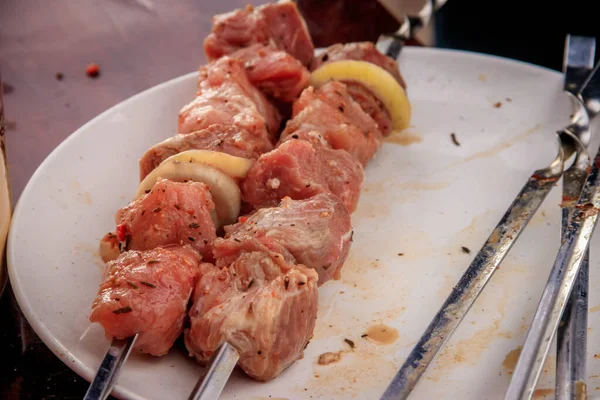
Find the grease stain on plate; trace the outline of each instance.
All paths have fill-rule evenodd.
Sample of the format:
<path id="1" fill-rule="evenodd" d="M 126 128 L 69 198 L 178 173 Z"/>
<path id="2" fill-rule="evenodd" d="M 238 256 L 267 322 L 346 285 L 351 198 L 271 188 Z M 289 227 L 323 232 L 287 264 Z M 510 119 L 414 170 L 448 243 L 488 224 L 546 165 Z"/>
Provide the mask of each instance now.
<path id="1" fill-rule="evenodd" d="M 522 346 L 520 346 L 515 349 L 511 350 L 505 357 L 504 361 L 502 363 L 503 367 L 508 371 L 509 375 L 513 372 L 519 359 L 522 350 Z"/>
<path id="2" fill-rule="evenodd" d="M 399 338 L 399 334 L 398 330 L 392 327 L 388 326 L 384 324 L 379 324 L 369 327 L 366 333 L 366 338 L 371 341 L 377 344 L 389 345 L 395 342 Z"/>
<path id="3" fill-rule="evenodd" d="M 423 137 L 415 131 L 410 129 L 409 129 L 393 134 L 383 139 L 383 143 L 388 143 L 395 144 L 403 146 L 408 146 L 415 143 L 419 143 L 423 141 Z"/>
<path id="4" fill-rule="evenodd" d="M 513 137 L 507 140 L 493 146 L 489 148 L 476 153 L 464 159 L 464 162 L 474 161 L 473 160 L 493 157 L 503 151 L 509 148 L 519 141 L 523 140 L 541 128 L 542 124 L 538 123 L 538 124 L 520 134 Z"/>
<path id="5" fill-rule="evenodd" d="M 546 399 L 555 394 L 555 389 L 549 388 L 541 388 L 543 389 L 539 389 L 535 390 L 532 396 L 533 399 Z"/>
<path id="6" fill-rule="evenodd" d="M 302 387 L 295 390 L 310 393 L 313 398 L 328 398 L 332 396 L 343 396 L 343 398 L 352 398 L 369 389 L 378 388 L 388 383 L 396 371 L 397 367 L 395 363 L 387 359 L 385 355 L 367 346 L 357 346 L 354 351 L 349 352 L 337 362 L 327 365 L 313 364 L 313 376 Z M 373 371 L 378 371 L 374 376 Z"/>

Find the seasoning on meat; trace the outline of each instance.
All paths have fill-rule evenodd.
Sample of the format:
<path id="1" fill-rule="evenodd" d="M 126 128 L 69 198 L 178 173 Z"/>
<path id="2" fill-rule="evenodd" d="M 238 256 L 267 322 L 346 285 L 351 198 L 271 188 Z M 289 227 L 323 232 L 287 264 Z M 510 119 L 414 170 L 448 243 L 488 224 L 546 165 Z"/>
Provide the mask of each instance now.
<path id="1" fill-rule="evenodd" d="M 263 381 L 272 379 L 301 357 L 306 344 L 311 339 L 316 320 L 318 300 L 317 275 L 313 270 L 301 265 L 295 265 L 279 254 L 265 249 L 256 248 L 252 251 L 242 252 L 231 264 L 218 269 L 210 265 L 203 265 L 201 275 L 194 292 L 194 300 L 190 313 L 190 328 L 185 331 L 185 344 L 190 353 L 201 363 L 206 363 L 221 344 L 226 341 L 240 353 L 238 365 L 252 378 Z M 287 288 L 283 282 L 288 282 Z"/>
<path id="2" fill-rule="evenodd" d="M 157 356 L 165 355 L 182 332 L 186 311 L 186 306 L 199 272 L 199 254 L 189 246 L 170 246 L 143 251 L 128 251 L 120 255 L 118 259 L 107 263 L 104 278 L 92 306 L 92 311 L 89 318 L 92 323 L 100 323 L 104 329 L 107 339 L 117 338 L 124 339 L 139 333 L 134 350 Z M 149 260 L 160 260 L 160 263 L 151 264 Z"/>
<path id="3" fill-rule="evenodd" d="M 341 149 L 346 151 L 356 158 L 362 165 L 366 165 L 373 157 L 381 144 L 382 134 L 375 123 L 348 94 L 344 84 L 337 82 L 331 82 L 316 90 L 311 87 L 306 89 L 294 104 L 293 118 L 287 123 L 279 141 L 284 141 L 289 136 L 300 131 L 314 131 L 320 133 L 333 149 Z M 341 105 L 348 112 L 342 112 L 338 109 Z"/>
<path id="4" fill-rule="evenodd" d="M 349 60 L 366 61 L 381 67 L 391 74 L 402 87 L 406 90 L 406 83 L 401 75 L 396 61 L 382 53 L 378 51 L 374 44 L 370 42 L 353 42 L 355 43 L 335 44 L 329 47 L 318 57 L 316 57 L 311 65 L 310 70 L 313 71 L 325 64 L 336 61 L 345 60 Z M 392 132 L 392 122 L 390 114 L 381 101 L 368 89 L 360 83 L 351 81 L 343 81 L 347 86 L 347 91 L 358 104 L 362 107 L 363 111 L 370 115 L 377 124 L 383 135 L 386 136 Z"/>
<path id="5" fill-rule="evenodd" d="M 179 134 L 171 137 L 151 147 L 142 157 L 139 162 L 140 180 L 142 180 L 162 162 L 171 156 L 191 149 L 201 149 L 222 152 L 231 155 L 251 159 L 257 159 L 260 155 L 273 149 L 273 145 L 266 135 L 257 136 L 242 128 L 229 125 L 215 124 L 204 129 L 187 134 Z"/>
<path id="6" fill-rule="evenodd" d="M 195 240 L 191 245 L 202 255 L 210 259 L 211 255 L 211 245 L 216 237 L 216 230 L 211 215 L 215 208 L 208 186 L 203 183 L 195 182 L 183 183 L 160 179 L 153 187 L 151 192 L 139 198 L 117 212 L 116 221 L 120 231 L 127 237 L 127 250 L 146 250 L 161 246 L 180 243 L 180 241 L 191 237 Z M 142 215 L 141 210 L 153 210 L 153 212 Z M 198 224 L 200 228 L 189 228 L 192 223 Z M 209 240 L 207 244 L 203 239 Z"/>
<path id="7" fill-rule="evenodd" d="M 308 86 L 310 73 L 298 60 L 286 52 L 273 47 L 260 44 L 256 44 L 249 47 L 241 49 L 231 54 L 230 57 L 238 59 L 243 62 L 250 81 L 266 95 L 272 98 L 280 100 L 284 102 L 291 102 L 298 98 L 301 92 Z"/>
<path id="8" fill-rule="evenodd" d="M 204 41 L 204 49 L 209 61 L 214 60 L 242 48 L 255 44 L 272 45 L 281 50 L 285 51 L 293 56 L 306 66 L 310 65 L 314 55 L 314 46 L 306 24 L 295 3 L 290 0 L 286 0 L 263 5 L 255 8 L 250 6 L 230 12 L 214 16 L 212 20 L 212 32 Z"/>
<path id="9" fill-rule="evenodd" d="M 225 253 L 224 247 L 231 248 L 231 240 L 240 242 L 255 239 L 274 249 L 273 242 L 281 246 L 299 263 L 316 270 L 319 276 L 319 285 L 338 276 L 350 250 L 350 239 L 352 230 L 350 213 L 338 198 L 330 193 L 321 193 L 304 200 L 293 200 L 285 197 L 277 207 L 259 209 L 243 222 L 225 227 L 226 235 L 225 239 L 217 239 L 214 248 L 215 256 L 218 260 Z"/>
<path id="10" fill-rule="evenodd" d="M 217 61 L 201 68 L 197 94 L 196 98 L 182 108 L 179 114 L 179 133 L 189 133 L 207 128 L 214 124 L 220 124 L 234 126 L 245 130 L 259 137 L 265 135 L 273 139 L 280 124 L 280 116 L 277 110 L 257 88 L 252 85 L 241 61 L 227 57 L 223 57 Z"/>
<path id="11" fill-rule="evenodd" d="M 351 213 L 355 210 L 360 197 L 360 186 L 364 179 L 364 172 L 362 166 L 349 154 L 343 150 L 333 150 L 317 132 L 298 132 L 297 137 L 301 140 L 287 140 L 272 151 L 261 156 L 250 169 L 246 178 L 241 186 L 243 199 L 255 208 L 275 206 L 286 196 L 296 200 L 308 198 L 316 194 L 331 192 L 340 199 Z"/>

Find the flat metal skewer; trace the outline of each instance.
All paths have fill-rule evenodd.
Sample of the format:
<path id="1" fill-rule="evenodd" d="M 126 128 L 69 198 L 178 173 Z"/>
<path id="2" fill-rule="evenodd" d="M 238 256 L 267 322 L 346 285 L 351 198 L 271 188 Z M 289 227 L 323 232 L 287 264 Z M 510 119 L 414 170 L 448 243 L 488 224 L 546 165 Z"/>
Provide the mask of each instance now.
<path id="1" fill-rule="evenodd" d="M 205 375 L 199 380 L 190 396 L 187 400 L 217 400 L 222 392 L 239 359 L 239 352 L 232 346 L 225 342 L 217 349 L 212 358 L 209 369 Z"/>
<path id="2" fill-rule="evenodd" d="M 589 252 L 586 251 L 574 288 L 558 328 L 557 336 L 556 400 L 570 400 L 583 399 L 586 391 L 587 320 L 588 306 L 587 296 L 588 290 L 588 278 Z M 567 35 L 563 72 L 565 76 L 565 82 L 564 89 L 575 96 L 581 96 L 582 84 L 592 69 L 595 56 L 595 38 Z M 574 211 L 574 205 L 581 192 L 585 179 L 585 174 L 582 169 L 577 167 L 578 159 L 574 166 L 565 171 L 563 183 L 563 202 L 561 232 L 561 240 L 565 236 L 568 226 L 568 222 Z M 592 118 L 593 111 L 588 109 L 588 117 Z M 575 122 L 579 108 L 571 120 Z M 587 145 L 586 141 L 582 140 L 583 145 Z"/>
<path id="3" fill-rule="evenodd" d="M 117 339 L 113 339 L 98 370 L 94 379 L 85 395 L 84 400 L 104 400 L 109 396 L 113 388 L 120 373 L 121 368 L 127 359 L 137 339 L 138 335 L 133 336 L 135 337 L 121 340 Z"/>
<path id="4" fill-rule="evenodd" d="M 579 153 L 577 162 L 573 166 L 581 171 L 586 177 L 584 185 L 578 200 L 574 207 L 563 239 L 528 334 L 506 394 L 505 399 L 531 399 L 550 347 L 558 328 L 561 319 L 581 268 L 586 257 L 590 241 L 596 227 L 600 208 L 600 150 L 599 148 L 588 174 L 589 157 L 584 147 Z M 590 76 L 594 86 L 598 85 L 598 64 Z"/>
<path id="5" fill-rule="evenodd" d="M 438 352 L 448 340 L 483 290 L 487 283 L 533 216 L 562 175 L 564 165 L 562 146 L 559 145 L 559 151 L 557 157 L 547 168 L 535 171 L 529 178 L 457 284 L 411 352 L 408 357 L 383 394 L 380 400 L 400 400 L 408 397 Z"/>

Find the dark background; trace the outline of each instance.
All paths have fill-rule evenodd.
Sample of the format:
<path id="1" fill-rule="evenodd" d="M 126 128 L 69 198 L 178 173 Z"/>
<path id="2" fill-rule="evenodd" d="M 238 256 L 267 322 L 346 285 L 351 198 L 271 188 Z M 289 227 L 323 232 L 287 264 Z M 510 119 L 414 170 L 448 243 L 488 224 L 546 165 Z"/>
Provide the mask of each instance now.
<path id="1" fill-rule="evenodd" d="M 67 136 L 97 114 L 139 92 L 164 81 L 194 70 L 205 61 L 202 51 L 202 40 L 210 32 L 210 19 L 212 15 L 244 6 L 246 2 L 239 0 L 208 0 L 148 1 L 154 8 L 148 9 L 138 0 L 55 1 L 35 0 L 0 0 L 0 67 L 5 84 L 4 96 L 8 125 L 7 146 L 13 203 L 17 201 L 24 186 L 41 161 Z M 547 1 L 495 1 L 449 0 L 435 18 L 435 46 L 493 54 L 529 62 L 561 71 L 565 37 L 567 33 L 594 36 L 600 35 L 599 15 L 593 1 L 574 1 L 551 4 Z M 24 319 L 8 286 L 0 301 L 0 399 L 81 399 L 89 385 L 59 361 L 41 342 Z M 398 24 L 376 1 L 318 0 L 299 0 L 300 5 L 318 47 L 341 41 L 376 40 L 380 33 L 396 31 Z M 84 68 L 90 62 L 100 63 L 101 75 L 95 81 L 85 76 Z M 56 80 L 56 72 L 64 73 L 64 81 Z"/>

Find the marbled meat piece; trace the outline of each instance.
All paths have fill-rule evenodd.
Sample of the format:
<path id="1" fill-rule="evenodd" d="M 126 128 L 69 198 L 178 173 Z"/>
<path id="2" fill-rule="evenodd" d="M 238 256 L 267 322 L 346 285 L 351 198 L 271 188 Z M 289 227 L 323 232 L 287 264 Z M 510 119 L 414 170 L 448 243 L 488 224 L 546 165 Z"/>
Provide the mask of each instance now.
<path id="1" fill-rule="evenodd" d="M 256 8 L 250 6 L 214 16 L 212 20 L 212 31 L 204 41 L 204 49 L 209 62 L 242 48 L 255 44 L 271 45 L 290 54 L 306 66 L 310 65 L 314 56 L 314 46 L 306 24 L 295 3 L 289 0 L 283 0 L 278 2 L 266 4 Z"/>
<path id="2" fill-rule="evenodd" d="M 91 322 L 101 324 L 109 341 L 113 338 L 124 339 L 139 334 L 133 350 L 157 356 L 166 354 L 183 331 L 183 324 L 187 311 L 187 306 L 200 271 L 199 263 L 201 258 L 192 247 L 188 245 L 161 247 L 143 251 L 132 250 L 123 253 L 115 260 L 107 263 L 104 277 L 92 306 L 92 310 L 89 318 Z"/>
<path id="3" fill-rule="evenodd" d="M 142 180 L 163 161 L 172 156 L 181 152 L 195 149 L 216 151 L 239 157 L 250 159 L 257 159 L 260 155 L 273 149 L 273 145 L 271 141 L 264 136 L 256 136 L 241 128 L 234 126 L 215 124 L 207 128 L 187 134 L 178 134 L 167 139 L 149 148 L 139 161 L 140 176 L 140 180 Z"/>
<path id="4" fill-rule="evenodd" d="M 248 246 L 230 265 L 218 268 L 205 264 L 202 269 L 201 276 L 194 290 L 194 302 L 189 313 L 191 327 L 185 331 L 185 343 L 188 350 L 199 362 L 206 363 L 221 344 L 228 341 L 240 354 L 238 365 L 252 378 L 262 381 L 271 380 L 304 355 L 303 351 L 312 337 L 317 315 L 318 299 L 317 283 L 318 277 L 315 271 L 302 265 L 295 265 L 286 261 L 280 254 L 267 250 L 254 240 L 259 245 L 255 248 Z"/>
<path id="5" fill-rule="evenodd" d="M 242 61 L 228 57 L 224 57 L 217 61 L 201 68 L 199 73 L 198 92 L 196 98 L 186 105 L 180 110 L 178 123 L 179 133 L 189 133 L 207 128 L 213 124 L 234 125 L 258 136 L 265 135 L 274 138 L 281 123 L 281 118 L 278 111 L 258 89 L 249 81 Z"/>
<path id="6" fill-rule="evenodd" d="M 350 60 L 364 61 L 372 63 L 384 69 L 391 74 L 402 87 L 406 89 L 406 84 L 401 74 L 396 60 L 380 52 L 372 42 L 354 42 L 345 44 L 337 43 L 325 49 L 319 56 L 314 58 L 309 70 L 313 71 L 325 64 L 333 61 Z"/>
<path id="7" fill-rule="evenodd" d="M 285 196 L 295 200 L 305 199 L 320 193 L 334 193 L 351 213 L 355 210 L 360 197 L 360 187 L 364 179 L 364 172 L 360 163 L 344 150 L 333 150 L 326 144 L 315 144 L 306 140 L 289 140 L 284 142 L 272 151 L 261 155 L 251 168 L 241 186 L 243 200 L 256 208 L 276 206 Z"/>
<path id="8" fill-rule="evenodd" d="M 297 262 L 317 271 L 320 285 L 331 279 L 339 276 L 342 267 L 349 253 L 353 231 L 349 212 L 336 196 L 330 193 L 321 193 L 303 200 L 293 200 L 288 197 L 284 198 L 278 206 L 269 208 L 262 208 L 240 222 L 225 227 L 226 232 L 225 241 L 237 243 L 252 239 L 273 241 L 280 244 L 294 257 Z M 219 245 L 215 244 L 215 252 L 220 251 L 216 249 L 223 246 L 223 241 L 219 240 Z"/>
<path id="9" fill-rule="evenodd" d="M 198 182 L 175 182 L 165 179 L 161 179 L 156 182 L 151 191 L 118 211 L 116 215 L 117 235 L 120 242 L 125 243 L 125 250 L 148 250 L 158 246 L 189 244 L 205 258 L 210 259 L 212 254 L 211 250 L 212 244 L 216 237 L 216 229 L 212 218 L 215 208 L 209 188 L 206 184 Z"/>
<path id="10" fill-rule="evenodd" d="M 294 101 L 308 85 L 310 74 L 306 67 L 301 64 L 298 60 L 286 52 L 273 47 L 259 44 L 256 44 L 249 47 L 241 49 L 231 54 L 231 57 L 239 59 L 243 61 L 250 81 L 268 96 L 288 103 Z"/>
<path id="11" fill-rule="evenodd" d="M 294 111 L 293 118 L 287 122 L 286 126 L 281 135 L 280 141 L 284 141 L 289 136 L 299 131 L 309 132 L 314 131 L 319 132 L 332 148 L 345 150 L 353 156 L 364 166 L 371 160 L 381 145 L 382 135 L 376 124 L 347 93 L 345 85 L 339 82 L 330 82 L 316 90 L 312 87 L 305 89 L 299 99 L 294 104 Z"/>

